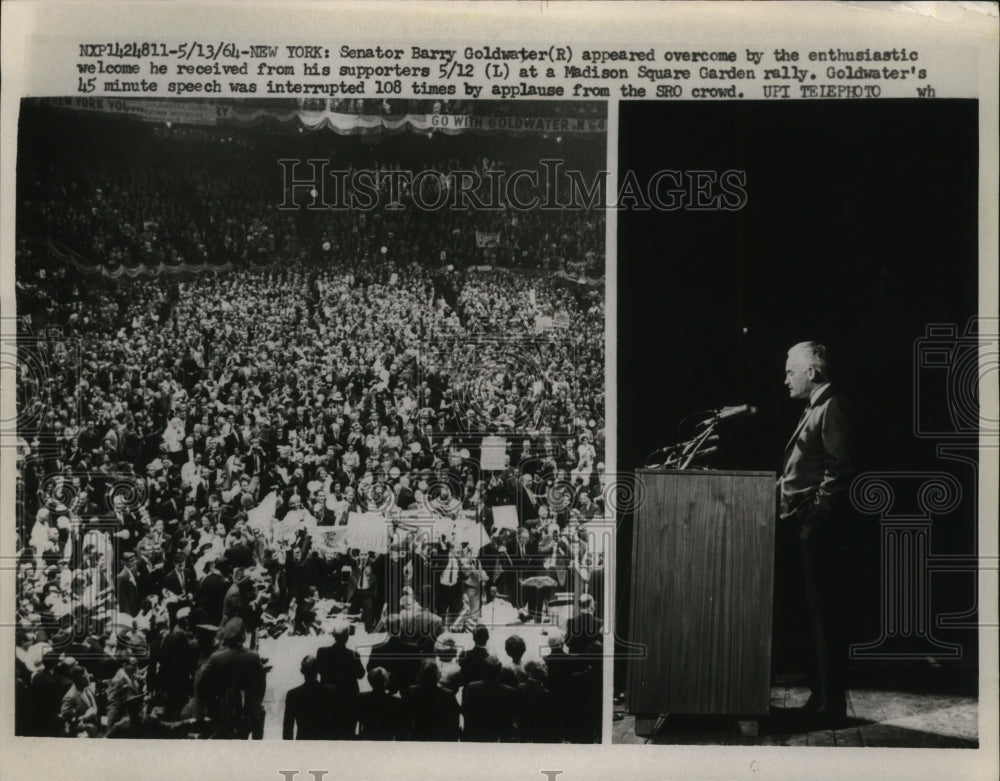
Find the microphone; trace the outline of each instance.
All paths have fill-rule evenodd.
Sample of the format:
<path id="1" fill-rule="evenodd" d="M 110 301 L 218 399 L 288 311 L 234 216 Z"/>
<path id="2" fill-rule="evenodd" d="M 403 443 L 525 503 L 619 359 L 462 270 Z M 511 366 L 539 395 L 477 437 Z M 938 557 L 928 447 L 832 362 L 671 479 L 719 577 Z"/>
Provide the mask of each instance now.
<path id="1" fill-rule="evenodd" d="M 669 453 L 679 450 L 684 446 L 689 443 L 685 442 L 684 443 L 674 444 L 663 447 L 655 450 L 650 453 L 650 456 Z"/>
<path id="2" fill-rule="evenodd" d="M 650 455 L 655 455 L 681 451 L 685 450 L 695 443 L 696 439 L 692 439 L 663 447 L 653 451 Z M 713 435 L 704 440 L 703 444 L 713 444 L 719 442 L 719 435 Z"/>
<path id="3" fill-rule="evenodd" d="M 715 410 L 713 417 L 704 420 L 697 424 L 698 427 L 702 427 L 707 426 L 727 418 L 743 415 L 754 415 L 758 412 L 757 407 L 747 404 L 741 404 L 743 405 L 725 407 Z"/>

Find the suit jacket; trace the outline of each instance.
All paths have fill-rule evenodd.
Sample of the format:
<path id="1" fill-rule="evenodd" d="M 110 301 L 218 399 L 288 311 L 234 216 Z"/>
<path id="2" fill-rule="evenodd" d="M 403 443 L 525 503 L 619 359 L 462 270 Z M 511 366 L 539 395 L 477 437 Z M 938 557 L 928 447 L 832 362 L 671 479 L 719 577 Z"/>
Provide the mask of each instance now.
<path id="1" fill-rule="evenodd" d="M 63 697 L 72 685 L 68 680 L 57 676 L 45 669 L 41 669 L 32 679 L 29 688 L 28 708 L 33 729 L 30 734 L 41 736 L 52 736 L 57 733 L 53 725 L 59 713 Z"/>
<path id="2" fill-rule="evenodd" d="M 248 726 L 263 715 L 263 700 L 266 689 L 266 672 L 259 654 L 241 647 L 228 647 L 217 651 L 211 655 L 202 668 L 198 682 L 197 693 L 216 723 L 217 735 L 224 737 L 239 737 L 249 730 Z"/>
<path id="3" fill-rule="evenodd" d="M 586 669 L 586 663 L 578 657 L 571 656 L 561 648 L 555 648 L 544 658 L 548 671 L 548 687 L 554 697 L 561 701 L 564 697 L 569 684 L 570 678 L 573 674 Z"/>
<path id="4" fill-rule="evenodd" d="M 565 696 L 565 711 L 566 717 L 564 735 L 570 742 L 579 743 L 601 742 L 602 677 L 599 664 L 594 667 L 588 667 L 570 676 Z"/>
<path id="5" fill-rule="evenodd" d="M 181 597 L 189 597 L 193 595 L 197 588 L 197 580 L 193 570 L 186 568 L 184 575 L 184 581 L 183 586 L 179 576 L 175 569 L 171 569 L 164 577 L 162 586 L 174 594 Z"/>
<path id="6" fill-rule="evenodd" d="M 123 552 L 135 550 L 137 543 L 144 533 L 141 520 L 138 514 L 130 511 L 124 511 L 119 516 L 115 516 L 119 526 L 119 532 L 124 530 L 128 532 L 127 538 L 119 538 L 118 545 L 119 550 Z"/>
<path id="7" fill-rule="evenodd" d="M 480 548 L 478 556 L 481 565 L 491 580 L 496 583 L 507 569 L 513 569 L 513 562 L 506 548 L 491 541 Z"/>
<path id="8" fill-rule="evenodd" d="M 515 715 L 518 727 L 518 734 L 522 742 L 558 742 L 561 737 L 561 721 L 556 699 L 540 682 L 529 680 L 518 684 L 515 693 Z"/>
<path id="9" fill-rule="evenodd" d="M 462 737 L 464 741 L 494 742 L 508 739 L 512 733 L 512 725 L 514 698 L 514 689 L 502 683 L 479 680 L 468 684 L 463 691 L 462 711 L 464 718 L 464 726 Z"/>
<path id="10" fill-rule="evenodd" d="M 366 589 L 378 596 L 381 589 L 379 574 L 384 571 L 384 561 L 379 557 L 367 560 L 364 567 Z M 362 577 L 362 568 L 357 560 L 351 559 L 351 567 L 350 588 L 349 593 L 352 597 L 360 588 Z M 377 608 L 382 608 L 380 603 Z"/>
<path id="11" fill-rule="evenodd" d="M 160 644 L 156 682 L 160 689 L 166 691 L 181 690 L 189 693 L 192 686 L 194 673 L 199 661 L 199 650 L 193 636 L 177 626 L 166 634 Z"/>
<path id="12" fill-rule="evenodd" d="M 356 701 L 356 714 L 359 727 L 358 735 L 361 739 L 374 740 L 386 740 L 403 739 L 406 735 L 405 707 L 402 700 L 385 692 L 368 691 L 359 695 Z"/>
<path id="13" fill-rule="evenodd" d="M 211 572 L 204 577 L 199 585 L 196 602 L 202 612 L 206 622 L 215 625 L 221 625 L 225 599 L 231 586 L 230 582 L 217 572 Z"/>
<path id="14" fill-rule="evenodd" d="M 166 521 L 179 519 L 181 510 L 178 501 L 172 497 L 159 504 L 156 510 L 155 517 Z"/>
<path id="15" fill-rule="evenodd" d="M 244 612 L 244 600 L 238 583 L 232 581 L 229 585 L 224 595 L 222 615 L 220 623 L 220 627 L 226 623 L 230 618 L 237 617 L 243 617 Z"/>
<path id="16" fill-rule="evenodd" d="M 422 606 L 418 609 L 403 611 L 399 614 L 402 637 L 410 642 L 416 643 L 422 649 L 433 649 L 434 641 L 443 631 L 443 619 Z"/>
<path id="17" fill-rule="evenodd" d="M 459 661 L 461 672 L 461 679 L 464 686 L 473 682 L 485 679 L 485 661 L 490 655 L 487 647 L 475 646 L 464 654 Z"/>
<path id="18" fill-rule="evenodd" d="M 603 621 L 590 612 L 578 612 L 568 620 L 565 628 L 566 644 L 572 653 L 586 653 L 595 652 L 597 647 L 603 642 L 602 635 Z"/>
<path id="19" fill-rule="evenodd" d="M 130 697 L 142 694 L 143 690 L 140 682 L 128 675 L 124 669 L 120 668 L 112 678 L 107 687 L 107 700 L 108 704 L 107 717 L 108 727 L 112 726 L 127 715 L 126 702 Z"/>
<path id="20" fill-rule="evenodd" d="M 134 617 L 138 614 L 140 607 L 140 600 L 137 579 L 134 573 L 128 571 L 127 568 L 123 568 L 117 577 L 116 586 L 116 591 L 119 611 Z"/>
<path id="21" fill-rule="evenodd" d="M 358 679 L 362 678 L 366 673 L 357 652 L 344 646 L 335 644 L 319 648 L 316 655 L 319 668 L 320 681 L 325 684 L 333 685 L 343 697 L 352 698 L 356 697 L 359 691 Z"/>
<path id="22" fill-rule="evenodd" d="M 286 696 L 283 723 L 283 740 L 327 740 L 336 738 L 336 723 L 334 717 L 338 705 L 335 687 L 312 680 L 307 680 L 301 685 L 289 690 Z"/>
<path id="23" fill-rule="evenodd" d="M 519 525 L 524 526 L 537 521 L 538 517 L 538 508 L 541 502 L 542 496 L 533 491 L 529 492 L 522 484 L 518 483 L 516 490 L 515 501 Z"/>
<path id="24" fill-rule="evenodd" d="M 60 716 L 64 721 L 69 722 L 87 717 L 87 722 L 95 725 L 99 723 L 96 698 L 92 690 L 87 689 L 81 692 L 74 684 L 63 696 L 60 708 Z"/>
<path id="25" fill-rule="evenodd" d="M 429 686 L 414 685 L 407 688 L 404 700 L 406 704 L 410 731 L 410 739 L 421 741 L 457 741 L 460 733 L 459 722 L 459 706 L 454 694 L 435 685 Z"/>
<path id="26" fill-rule="evenodd" d="M 415 682 L 422 659 L 420 648 L 416 643 L 407 642 L 399 636 L 390 635 L 386 640 L 372 647 L 367 667 L 369 671 L 377 667 L 381 667 L 389 673 L 388 693 L 393 694 L 404 690 Z"/>
<path id="27" fill-rule="evenodd" d="M 513 566 L 518 571 L 520 579 L 539 574 L 544 560 L 539 554 L 537 540 L 530 538 L 524 545 L 523 552 L 519 547 L 519 542 L 515 540 L 510 541 L 507 547 Z"/>
<path id="28" fill-rule="evenodd" d="M 834 516 L 845 508 L 847 491 L 854 472 L 851 450 L 851 423 L 843 402 L 832 386 L 828 385 L 810 402 L 785 448 L 783 472 L 780 484 L 780 517 L 787 518 L 797 515 L 803 524 L 802 537 L 807 537 L 814 531 L 825 527 Z"/>
<path id="29" fill-rule="evenodd" d="M 144 561 L 141 561 L 137 571 L 139 590 L 139 598 L 142 600 L 151 595 L 161 596 L 163 578 L 165 573 L 162 566 L 154 568 L 149 567 Z"/>

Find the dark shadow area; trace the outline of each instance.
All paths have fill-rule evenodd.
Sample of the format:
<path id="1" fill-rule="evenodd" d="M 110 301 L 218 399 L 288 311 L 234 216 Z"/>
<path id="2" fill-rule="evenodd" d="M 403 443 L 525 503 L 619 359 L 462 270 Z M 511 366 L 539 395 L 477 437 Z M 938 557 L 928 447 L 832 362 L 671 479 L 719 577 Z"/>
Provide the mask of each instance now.
<path id="1" fill-rule="evenodd" d="M 621 211 L 618 220 L 618 470 L 626 474 L 643 464 L 652 450 L 682 439 L 677 426 L 692 412 L 746 403 L 758 406 L 758 414 L 721 422 L 719 451 L 707 464 L 718 469 L 781 470 L 783 450 L 802 410 L 783 388 L 785 354 L 792 343 L 812 339 L 828 345 L 833 378 L 854 407 L 858 471 L 945 472 L 959 483 L 962 498 L 957 507 L 933 518 L 931 554 L 974 555 L 977 540 L 975 434 L 964 437 L 973 461 L 948 460 L 937 451 L 949 432 L 960 434 L 953 405 L 955 363 L 931 371 L 920 359 L 930 324 L 953 324 L 951 361 L 961 354 L 964 330 L 978 307 L 978 103 L 961 100 L 925 102 L 903 101 L 785 103 L 621 103 L 618 166 L 643 183 L 660 170 L 745 170 L 748 201 L 741 211 Z M 877 514 L 856 516 L 840 600 L 849 608 L 849 638 L 852 643 L 873 643 L 881 637 L 881 528 Z M 975 671 L 978 665 L 974 563 L 969 570 L 934 573 L 928 595 L 930 616 L 971 611 L 965 626 L 932 629 L 933 637 L 960 649 L 954 663 Z M 620 638 L 628 638 L 632 550 L 632 515 L 624 514 L 618 537 L 616 626 Z M 783 621 L 775 630 L 775 673 L 800 671 L 801 638 Z M 893 512 L 917 514 L 917 502 L 900 489 Z M 626 662 L 616 663 L 615 692 L 625 691 Z M 916 652 L 927 644 L 914 634 L 897 648 Z M 850 670 L 872 663 L 857 659 Z M 925 666 L 916 678 L 932 675 Z"/>

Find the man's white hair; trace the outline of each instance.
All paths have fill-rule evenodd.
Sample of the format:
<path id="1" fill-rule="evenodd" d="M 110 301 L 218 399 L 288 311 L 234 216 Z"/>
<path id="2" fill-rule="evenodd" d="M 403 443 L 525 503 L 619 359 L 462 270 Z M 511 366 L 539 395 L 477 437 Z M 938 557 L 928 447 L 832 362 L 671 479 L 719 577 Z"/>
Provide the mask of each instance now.
<path id="1" fill-rule="evenodd" d="M 795 356 L 803 358 L 809 366 L 813 367 L 820 376 L 824 378 L 828 377 L 827 370 L 827 351 L 825 345 L 812 341 L 805 341 L 793 345 L 788 351 L 789 357 Z"/>

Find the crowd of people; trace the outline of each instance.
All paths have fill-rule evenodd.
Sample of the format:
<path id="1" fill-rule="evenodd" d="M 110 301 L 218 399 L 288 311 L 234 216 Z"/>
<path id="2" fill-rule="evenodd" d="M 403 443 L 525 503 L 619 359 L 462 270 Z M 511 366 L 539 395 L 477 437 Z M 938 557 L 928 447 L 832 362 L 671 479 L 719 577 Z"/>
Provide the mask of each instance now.
<path id="1" fill-rule="evenodd" d="M 311 221 L 266 209 L 252 179 L 193 172 L 190 158 L 144 163 L 125 154 L 121 164 L 98 158 L 81 163 L 86 188 L 57 170 L 28 168 L 19 175 L 18 298 L 19 329 L 17 530 L 17 731 L 29 735 L 261 737 L 269 663 L 257 651 L 286 637 L 334 635 L 335 643 L 302 660 L 303 685 L 287 695 L 283 736 L 490 740 L 599 739 L 604 559 L 604 291 L 555 276 L 536 253 L 530 274 L 461 261 L 473 252 L 462 215 L 388 211 L 326 215 Z M 182 257 L 226 258 L 234 264 L 178 279 L 144 276 L 114 280 L 80 273 L 23 234 L 41 226 L 46 236 L 109 264 Z M 500 218 L 524 240 L 601 255 L 597 224 L 552 233 L 531 213 Z M 479 641 L 500 626 L 506 636 L 503 655 Z M 317 702 L 329 702 L 328 723 L 314 723 Z M 197 215 L 186 202 L 211 204 Z M 233 162 L 212 150 L 217 167 Z"/>
<path id="2" fill-rule="evenodd" d="M 460 266 L 490 264 L 602 277 L 604 260 L 604 211 L 587 202 L 563 208 L 570 191 L 566 171 L 573 171 L 587 189 L 600 179 L 605 147 L 593 139 L 498 138 L 483 155 L 483 147 L 461 136 L 428 140 L 406 135 L 394 141 L 392 151 L 326 132 L 296 136 L 293 143 L 244 128 L 131 123 L 117 118 L 77 117 L 39 103 L 23 112 L 18 188 L 18 235 L 34 242 L 36 256 L 70 256 L 89 269 L 174 268 L 266 264 L 290 258 L 360 257 L 383 248 L 398 262 L 443 263 Z M 405 170 L 418 180 L 421 204 L 438 202 L 440 191 L 468 191 L 489 208 L 470 208 L 467 200 L 458 199 L 458 208 L 426 209 L 414 204 L 409 182 L 400 187 L 388 174 Z M 354 186 L 353 173 L 362 170 L 378 177 L 379 202 L 372 208 L 342 208 Z M 329 163 L 320 201 L 331 209 L 301 209 L 311 202 L 310 187 L 291 192 L 293 181 L 311 175 L 310 161 L 325 160 Z M 534 198 L 550 207 L 532 210 L 515 206 Z"/>
<path id="3" fill-rule="evenodd" d="M 122 143 L 115 156 L 91 155 L 86 147 L 87 133 L 74 142 L 81 147 L 50 156 L 28 157 L 18 178 L 18 218 L 22 233 L 53 240 L 81 258 L 79 262 L 99 267 L 215 264 L 269 262 L 279 255 L 294 255 L 298 250 L 297 228 L 293 215 L 274 209 L 275 200 L 261 171 L 241 164 L 249 150 L 241 138 L 216 134 L 212 143 L 205 143 L 204 132 L 192 139 L 163 137 L 170 131 L 150 128 L 147 143 Z"/>
<path id="4" fill-rule="evenodd" d="M 347 647 L 348 627 L 343 624 L 333 630 L 333 643 L 302 659 L 303 684 L 286 693 L 281 731 L 283 739 L 339 739 L 495 742 L 595 742 L 600 740 L 601 668 L 598 660 L 600 621 L 585 608 L 569 624 L 571 634 L 568 647 L 562 629 L 548 628 L 545 649 L 531 649 L 519 634 L 508 635 L 503 646 L 503 661 L 489 649 L 490 629 L 482 624 L 473 630 L 470 647 L 461 649 L 452 633 L 435 633 L 434 615 L 406 610 L 390 618 L 387 638 L 372 649 L 366 666 L 357 652 Z M 364 692 L 358 685 L 362 678 L 369 684 Z"/>

